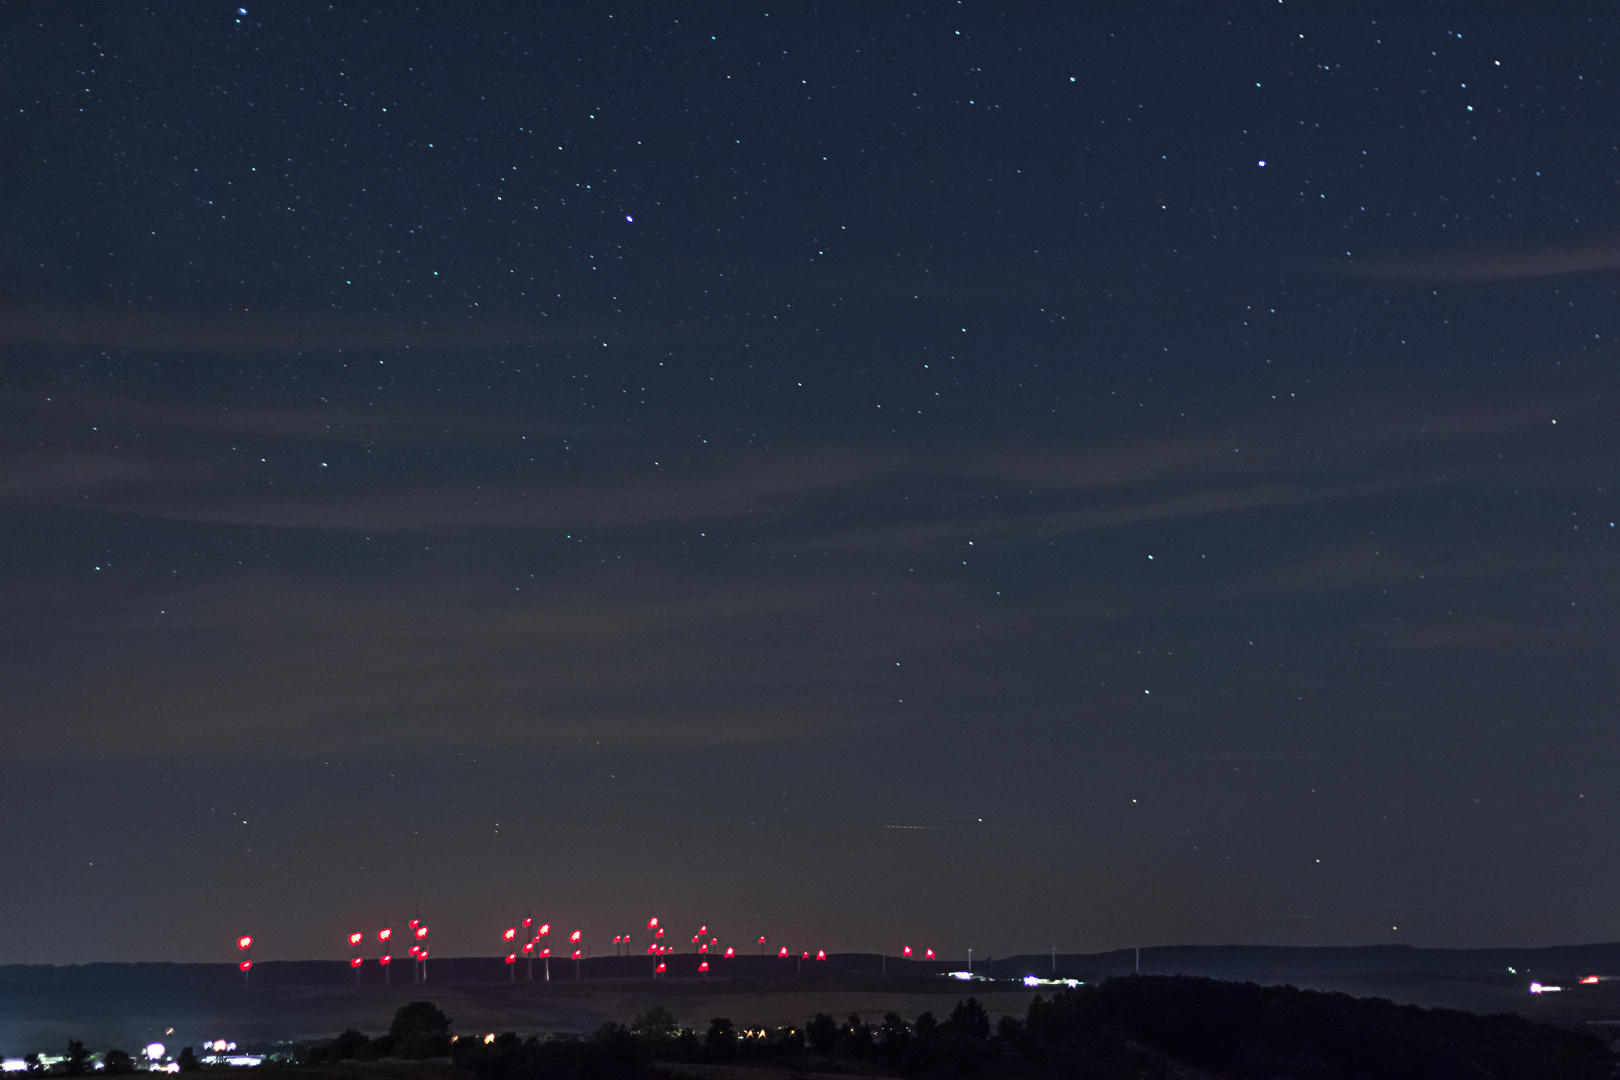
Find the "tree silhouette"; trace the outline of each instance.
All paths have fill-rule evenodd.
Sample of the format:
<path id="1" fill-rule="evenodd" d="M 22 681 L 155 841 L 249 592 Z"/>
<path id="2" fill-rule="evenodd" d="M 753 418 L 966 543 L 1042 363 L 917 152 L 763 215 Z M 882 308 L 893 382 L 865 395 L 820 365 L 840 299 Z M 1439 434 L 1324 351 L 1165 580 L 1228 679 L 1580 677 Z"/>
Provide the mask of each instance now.
<path id="1" fill-rule="evenodd" d="M 402 1006 L 396 1012 L 387 1035 L 392 1045 L 392 1051 L 396 1056 L 416 1059 L 448 1055 L 451 1047 L 451 1019 L 436 1006 L 426 1001 L 415 1001 Z"/>
<path id="2" fill-rule="evenodd" d="M 811 1048 L 817 1052 L 828 1055 L 832 1054 L 836 1045 L 838 1030 L 838 1024 L 828 1014 L 818 1014 L 806 1028 L 807 1040 Z"/>

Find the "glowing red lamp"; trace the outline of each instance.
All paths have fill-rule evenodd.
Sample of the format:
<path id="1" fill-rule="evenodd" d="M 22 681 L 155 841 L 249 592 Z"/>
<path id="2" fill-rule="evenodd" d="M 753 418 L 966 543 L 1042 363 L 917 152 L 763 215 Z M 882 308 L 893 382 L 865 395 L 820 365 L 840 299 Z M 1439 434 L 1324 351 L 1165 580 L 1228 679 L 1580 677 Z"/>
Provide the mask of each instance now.
<path id="1" fill-rule="evenodd" d="M 661 974 L 666 971 L 666 964 L 663 962 L 659 962 L 656 967 L 656 972 Z"/>
<path id="2" fill-rule="evenodd" d="M 348 937 L 349 944 L 352 946 L 358 946 L 363 938 L 363 934 L 358 931 L 349 934 Z"/>
<path id="3" fill-rule="evenodd" d="M 786 946 L 782 946 L 779 951 L 778 956 L 784 958 L 789 957 L 789 951 Z"/>
<path id="4" fill-rule="evenodd" d="M 252 947 L 252 937 L 247 935 L 239 937 L 237 943 L 239 950 L 246 950 Z"/>
<path id="5" fill-rule="evenodd" d="M 658 927 L 659 921 L 657 917 L 653 917 L 649 919 L 647 926 L 648 926 L 649 931 Z"/>
<path id="6" fill-rule="evenodd" d="M 902 954 L 905 957 L 909 958 L 913 955 L 912 948 L 908 945 L 903 947 Z"/>
<path id="7" fill-rule="evenodd" d="M 384 966 L 387 966 L 391 964 L 392 958 L 390 954 L 384 954 L 379 959 L 379 963 Z"/>
<path id="8" fill-rule="evenodd" d="M 385 942 L 391 939 L 392 933 L 391 928 L 383 928 L 378 931 L 378 938 L 379 942 Z"/>
<path id="9" fill-rule="evenodd" d="M 532 917 L 526 917 L 521 924 L 524 928 L 529 928 L 532 924 Z"/>
<path id="10" fill-rule="evenodd" d="M 827 957 L 824 949 L 818 949 L 816 959 L 819 961 L 825 961 Z"/>
<path id="11" fill-rule="evenodd" d="M 571 933 L 569 938 L 570 942 L 578 943 L 581 939 L 582 931 L 577 929 Z"/>
<path id="12" fill-rule="evenodd" d="M 575 949 L 572 954 L 571 958 L 578 960 L 582 955 L 582 950 L 578 949 Z"/>
<path id="13" fill-rule="evenodd" d="M 707 960 L 700 962 L 699 969 L 700 972 L 707 972 L 709 969 L 709 964 Z"/>
<path id="14" fill-rule="evenodd" d="M 415 934 L 418 940 L 424 939 L 428 935 L 429 929 L 425 926 L 417 926 L 415 929 Z"/>
<path id="15" fill-rule="evenodd" d="M 507 941 L 511 941 L 515 939 L 516 933 L 516 928 L 507 928 L 503 934 L 503 939 Z"/>
<path id="16" fill-rule="evenodd" d="M 543 923 L 538 930 L 538 935 L 543 936 L 548 935 L 551 928 L 549 923 Z"/>
<path id="17" fill-rule="evenodd" d="M 508 953 L 505 958 L 505 964 L 511 965 L 515 963 L 516 955 L 512 953 Z"/>
<path id="18" fill-rule="evenodd" d="M 244 960 L 239 963 L 239 969 L 245 973 L 251 970 L 252 964 L 252 960 Z"/>
<path id="19" fill-rule="evenodd" d="M 352 968 L 358 969 L 363 964 L 362 958 L 358 957 L 353 957 L 350 962 Z"/>
<path id="20" fill-rule="evenodd" d="M 531 953 L 534 947 L 533 942 L 526 942 L 522 947 L 522 952 L 526 954 Z"/>
<path id="21" fill-rule="evenodd" d="M 727 947 L 724 954 L 726 958 L 730 958 L 735 956 L 735 947 Z"/>
<path id="22" fill-rule="evenodd" d="M 930 960 L 935 959 L 935 953 L 933 949 L 929 948 L 925 950 L 925 958 Z"/>

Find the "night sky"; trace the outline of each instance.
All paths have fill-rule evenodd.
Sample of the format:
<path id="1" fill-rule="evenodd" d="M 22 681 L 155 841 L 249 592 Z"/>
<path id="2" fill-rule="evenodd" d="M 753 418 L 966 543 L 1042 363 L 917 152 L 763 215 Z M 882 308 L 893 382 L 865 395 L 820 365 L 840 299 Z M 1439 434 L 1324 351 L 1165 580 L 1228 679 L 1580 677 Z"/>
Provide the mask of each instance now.
<path id="1" fill-rule="evenodd" d="M 1534 945 L 1617 938 L 1617 399 L 1620 263 L 1619 19 L 1482 4 L 342 4 L 8 2 L 0 16 L 0 962 L 231 960 L 243 932 L 260 960 L 348 956 L 347 932 L 423 917 L 438 955 L 498 954 L 500 930 L 529 910 L 607 951 L 656 914 L 683 936 L 706 922 L 724 945 L 988 954 L 1192 943 Z"/>

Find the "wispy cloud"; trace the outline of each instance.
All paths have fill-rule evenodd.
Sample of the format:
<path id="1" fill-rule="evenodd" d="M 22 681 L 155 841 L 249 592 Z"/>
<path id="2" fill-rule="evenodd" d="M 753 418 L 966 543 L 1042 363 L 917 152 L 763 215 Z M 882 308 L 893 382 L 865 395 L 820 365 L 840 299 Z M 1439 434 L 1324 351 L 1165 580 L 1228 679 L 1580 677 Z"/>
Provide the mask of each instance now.
<path id="1" fill-rule="evenodd" d="M 1352 261 L 1334 264 L 1330 272 L 1347 276 L 1382 279 L 1401 282 L 1497 282 L 1614 271 L 1620 268 L 1620 241 L 1571 247 L 1551 247 L 1505 251 L 1479 251 Z"/>

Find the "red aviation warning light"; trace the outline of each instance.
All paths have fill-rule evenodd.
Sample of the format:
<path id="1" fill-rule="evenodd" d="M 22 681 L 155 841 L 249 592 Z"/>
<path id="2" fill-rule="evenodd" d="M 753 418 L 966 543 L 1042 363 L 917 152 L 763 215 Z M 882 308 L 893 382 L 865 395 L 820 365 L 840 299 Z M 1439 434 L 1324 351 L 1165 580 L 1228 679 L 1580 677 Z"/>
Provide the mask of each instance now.
<path id="1" fill-rule="evenodd" d="M 657 917 L 653 917 L 648 920 L 647 929 L 652 930 L 658 927 L 659 921 Z"/>
<path id="2" fill-rule="evenodd" d="M 730 958 L 735 956 L 735 947 L 727 947 L 724 953 L 724 957 Z"/>
<path id="3" fill-rule="evenodd" d="M 699 953 L 707 953 L 709 947 L 708 943 L 704 943 L 699 946 Z"/>
<path id="4" fill-rule="evenodd" d="M 532 924 L 532 917 L 526 917 L 521 924 L 524 928 L 529 928 Z"/>
<path id="5" fill-rule="evenodd" d="M 251 948 L 252 944 L 252 937 L 248 935 L 244 935 L 238 938 L 237 945 L 240 950 L 246 950 Z"/>
<path id="6" fill-rule="evenodd" d="M 533 951 L 534 945 L 532 941 L 530 942 L 526 942 L 522 947 L 522 953 L 528 954 Z"/>
<path id="7" fill-rule="evenodd" d="M 351 968 L 357 969 L 360 968 L 363 962 L 361 957 L 355 957 L 350 960 Z"/>
<path id="8" fill-rule="evenodd" d="M 515 953 L 508 953 L 505 958 L 505 964 L 511 965 L 515 963 L 516 957 Z"/>
<path id="9" fill-rule="evenodd" d="M 550 952 L 549 946 L 548 948 L 543 948 L 540 952 L 540 956 L 543 958 L 549 958 Z"/>
<path id="10" fill-rule="evenodd" d="M 648 945 L 648 955 L 657 955 L 659 948 L 656 942 Z"/>
<path id="11" fill-rule="evenodd" d="M 250 971 L 252 966 L 252 960 L 244 960 L 239 963 L 239 968 L 242 972 L 246 973 Z"/>
<path id="12" fill-rule="evenodd" d="M 511 941 L 515 939 L 516 933 L 516 928 L 507 928 L 503 934 L 503 939 L 507 941 Z"/>
<path id="13" fill-rule="evenodd" d="M 902 956 L 908 958 L 912 957 L 913 953 L 912 948 L 908 945 L 903 947 Z"/>
<path id="14" fill-rule="evenodd" d="M 659 974 L 665 973 L 666 969 L 666 964 L 661 961 L 657 965 L 655 971 Z"/>
<path id="15" fill-rule="evenodd" d="M 570 942 L 575 943 L 580 942 L 582 935 L 582 930 L 577 929 L 571 933 L 569 938 Z"/>
<path id="16" fill-rule="evenodd" d="M 428 935 L 429 931 L 428 927 L 424 926 L 415 926 L 415 935 L 418 940 L 424 939 Z"/>
<path id="17" fill-rule="evenodd" d="M 391 928 L 385 928 L 378 930 L 378 938 L 379 942 L 385 942 L 391 939 L 392 933 Z"/>
<path id="18" fill-rule="evenodd" d="M 824 949 L 819 949 L 815 958 L 819 961 L 825 961 L 827 957 Z"/>
<path id="19" fill-rule="evenodd" d="M 348 934 L 348 940 L 350 945 L 356 947 L 359 945 L 363 938 L 363 934 L 358 931 Z"/>
<path id="20" fill-rule="evenodd" d="M 392 958 L 390 954 L 383 954 L 379 959 L 379 964 L 386 967 L 391 964 Z"/>
<path id="21" fill-rule="evenodd" d="M 1580 978 L 1579 983 L 1585 985 L 1595 985 L 1599 983 L 1599 977 L 1595 975 Z"/>
<path id="22" fill-rule="evenodd" d="M 708 928 L 706 924 L 701 926 L 698 932 L 698 936 L 700 937 L 708 933 Z"/>
<path id="23" fill-rule="evenodd" d="M 935 953 L 933 949 L 929 948 L 925 950 L 925 958 L 930 960 L 935 959 Z"/>
<path id="24" fill-rule="evenodd" d="M 572 953 L 571 958 L 577 960 L 581 959 L 582 954 L 582 950 L 576 948 Z"/>
<path id="25" fill-rule="evenodd" d="M 698 971 L 702 972 L 707 972 L 709 969 L 709 962 L 706 960 L 700 962 Z"/>
<path id="26" fill-rule="evenodd" d="M 656 930 L 655 937 L 660 938 L 664 938 L 664 929 L 661 927 Z"/>
<path id="27" fill-rule="evenodd" d="M 539 928 L 537 932 L 537 936 L 545 936 L 549 934 L 551 928 L 549 923 L 543 923 Z"/>
<path id="28" fill-rule="evenodd" d="M 782 958 L 785 958 L 789 956 L 789 951 L 786 946 L 782 946 L 779 951 L 778 956 Z"/>

